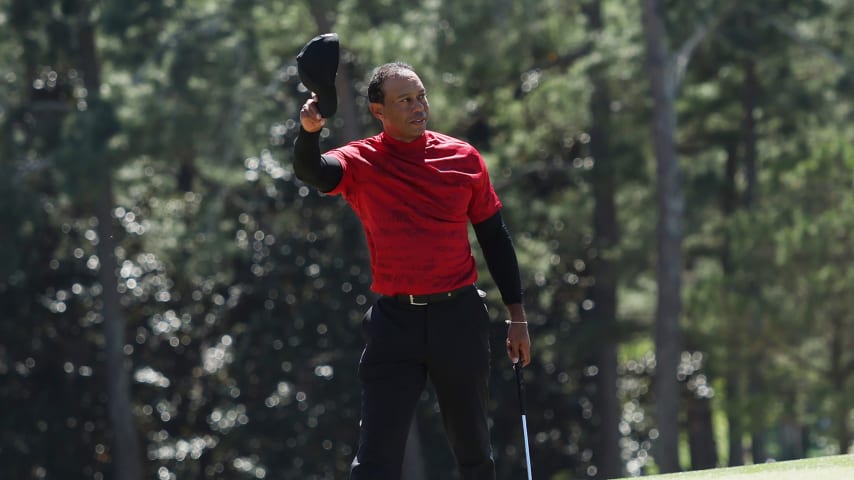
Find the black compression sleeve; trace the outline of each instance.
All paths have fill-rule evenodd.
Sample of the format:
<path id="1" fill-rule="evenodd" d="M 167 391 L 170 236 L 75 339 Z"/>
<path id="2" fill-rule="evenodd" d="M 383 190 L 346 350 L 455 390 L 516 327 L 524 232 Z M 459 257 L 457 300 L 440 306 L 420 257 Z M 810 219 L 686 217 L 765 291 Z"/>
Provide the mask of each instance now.
<path id="1" fill-rule="evenodd" d="M 500 292 L 505 305 L 517 304 L 522 302 L 522 291 L 520 275 L 516 253 L 508 230 L 499 211 L 487 220 L 473 225 L 475 234 L 483 252 L 488 269 Z"/>
<path id="2" fill-rule="evenodd" d="M 307 132 L 301 127 L 294 144 L 294 172 L 299 179 L 323 192 L 329 192 L 337 186 L 343 175 L 343 170 L 338 160 L 332 157 L 321 155 L 319 144 L 319 132 Z"/>

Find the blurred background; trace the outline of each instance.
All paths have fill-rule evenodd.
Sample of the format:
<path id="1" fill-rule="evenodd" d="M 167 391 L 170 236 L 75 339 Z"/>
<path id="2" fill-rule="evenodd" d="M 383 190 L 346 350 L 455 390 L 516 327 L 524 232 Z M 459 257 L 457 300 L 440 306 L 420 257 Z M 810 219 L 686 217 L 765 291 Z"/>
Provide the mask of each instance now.
<path id="1" fill-rule="evenodd" d="M 415 66 L 429 90 L 432 128 L 475 144 L 486 159 L 520 258 L 535 361 L 525 371 L 534 476 L 550 480 L 599 479 L 845 453 L 851 449 L 854 425 L 854 122 L 853 3 L 842 0 L 768 0 L 763 2 L 646 0 L 429 0 L 405 3 L 386 0 L 0 0 L 0 479 L 344 479 L 356 448 L 360 395 L 355 371 L 362 346 L 360 320 L 374 298 L 361 226 L 341 198 L 323 196 L 294 178 L 291 164 L 299 107 L 309 95 L 298 79 L 294 56 L 312 36 L 333 31 L 340 35 L 339 110 L 323 130 L 322 149 L 379 131 L 367 110 L 366 79 L 374 65 L 399 59 Z M 505 309 L 485 267 L 480 274 L 493 316 L 492 431 L 499 479 L 524 478 L 524 452 L 513 371 L 503 349 Z M 432 388 L 426 389 L 413 422 L 405 466 L 407 480 L 455 478 Z"/>

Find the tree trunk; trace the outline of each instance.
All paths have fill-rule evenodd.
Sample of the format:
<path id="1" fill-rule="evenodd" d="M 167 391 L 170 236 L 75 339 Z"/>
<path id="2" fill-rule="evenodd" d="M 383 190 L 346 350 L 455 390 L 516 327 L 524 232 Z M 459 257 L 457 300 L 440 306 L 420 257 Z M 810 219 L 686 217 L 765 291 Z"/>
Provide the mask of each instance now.
<path id="1" fill-rule="evenodd" d="M 744 207 L 749 211 L 754 210 L 758 199 L 757 154 L 755 113 L 756 109 L 756 99 L 760 92 L 756 72 L 755 60 L 747 59 L 744 63 L 744 81 L 742 97 L 742 105 L 744 116 L 742 130 L 743 134 L 744 162 L 746 182 L 746 187 L 744 197 Z"/>
<path id="2" fill-rule="evenodd" d="M 359 116 L 357 110 L 357 105 L 352 87 L 353 83 L 350 65 L 346 62 L 341 62 L 336 79 L 336 88 L 339 98 L 339 114 L 342 121 L 343 140 L 347 142 L 355 140 L 362 136 L 362 130 L 359 126 Z"/>
<path id="3" fill-rule="evenodd" d="M 134 423 L 130 398 L 130 388 L 129 363 L 124 352 L 125 319 L 122 314 L 117 286 L 117 262 L 115 256 L 116 243 L 112 231 L 113 223 L 112 210 L 114 203 L 112 184 L 112 173 L 108 161 L 100 158 L 97 163 L 105 167 L 94 173 L 98 197 L 95 202 L 95 214 L 98 221 L 97 231 L 99 240 L 96 249 L 100 264 L 98 279 L 104 289 L 101 296 L 105 341 L 108 405 L 112 431 L 112 453 L 114 477 L 125 480 L 142 480 L 142 469 L 139 441 Z M 100 87 L 100 68 L 96 46 L 95 34 L 88 5 L 81 1 L 79 12 L 80 25 L 78 35 L 81 69 L 90 100 L 97 101 Z M 105 146 L 108 138 L 91 138 L 93 145 Z M 93 148 L 95 152 L 105 155 L 105 148 Z M 102 120 L 97 116 L 95 122 Z"/>
<path id="4" fill-rule="evenodd" d="M 743 361 L 742 328 L 735 316 L 728 315 L 724 323 L 726 343 L 725 388 L 725 407 L 728 424 L 728 466 L 739 466 L 744 464 L 744 454 L 742 442 L 744 434 L 744 427 L 742 419 L 744 414 L 741 403 L 743 397 L 742 380 Z M 721 198 L 721 208 L 724 219 L 730 219 L 734 213 L 738 203 L 736 187 L 737 159 L 737 145 L 733 143 L 727 147 L 727 154 Z M 729 305 L 735 293 L 732 286 L 733 266 L 731 256 L 731 236 L 729 231 L 724 231 L 723 235 L 724 239 L 721 251 L 721 267 L 725 278 L 724 289 L 725 303 L 729 312 Z"/>
<path id="5" fill-rule="evenodd" d="M 742 128 L 746 185 L 744 197 L 744 207 L 749 215 L 753 215 L 757 204 L 758 190 L 756 133 L 755 116 L 756 100 L 758 93 L 758 83 L 755 71 L 755 62 L 751 59 L 746 59 L 744 65 L 744 83 L 742 101 L 744 119 Z M 755 406 L 756 400 L 761 397 L 765 390 L 762 368 L 765 357 L 764 353 L 754 348 L 750 353 L 750 359 L 747 364 L 748 393 Z M 752 416 L 754 420 L 751 433 L 751 451 L 753 463 L 763 463 L 768 459 L 764 418 L 762 414 L 763 408 L 756 406 Z M 761 295 L 760 287 L 755 279 L 751 279 L 746 289 L 755 306 L 751 314 L 750 330 L 752 338 L 762 338 L 762 322 L 760 309 Z"/>
<path id="6" fill-rule="evenodd" d="M 686 408 L 687 426 L 692 470 L 698 470 L 716 468 L 718 461 L 717 448 L 713 433 L 711 401 L 707 398 L 700 398 L 690 395 Z"/>
<path id="7" fill-rule="evenodd" d="M 96 251 L 101 264 L 98 276 L 103 289 L 102 298 L 103 305 L 102 310 L 105 332 L 108 405 L 113 437 L 112 455 L 115 478 L 130 480 L 142 480 L 142 466 L 140 456 L 140 447 L 133 418 L 130 396 L 129 362 L 124 353 L 125 321 L 121 311 L 119 294 L 116 288 L 116 278 L 117 264 L 114 253 L 116 245 L 112 235 L 112 218 L 111 213 L 113 202 L 112 188 L 108 181 L 103 186 L 102 199 L 96 208 L 99 243 Z M 103 178 L 109 178 L 109 173 L 104 173 Z"/>
<path id="8" fill-rule="evenodd" d="M 669 68 L 665 42 L 666 33 L 656 0 L 643 0 L 643 23 L 647 57 L 647 66 L 654 103 L 653 110 L 654 147 L 657 163 L 658 204 L 659 216 L 657 230 L 657 273 L 658 293 L 655 329 L 656 369 L 654 390 L 656 401 L 656 422 L 659 434 L 654 457 L 662 473 L 680 471 L 678 448 L 679 442 L 679 386 L 676 375 L 681 353 L 681 333 L 679 323 L 681 312 L 681 283 L 683 218 L 684 202 L 675 144 L 676 117 L 674 99 L 676 91 L 675 78 Z"/>
<path id="9" fill-rule="evenodd" d="M 597 368 L 595 407 L 597 411 L 598 429 L 593 447 L 593 462 L 597 468 L 596 478 L 615 478 L 623 475 L 619 443 L 619 428 L 620 410 L 617 398 L 617 348 L 616 344 L 617 322 L 616 317 L 617 305 L 615 265 L 610 252 L 617 245 L 618 237 L 615 198 L 616 170 L 610 152 L 610 93 L 603 64 L 591 68 L 589 76 L 594 89 L 590 103 L 592 121 L 590 150 L 595 163 L 591 178 L 594 201 L 593 229 L 594 233 L 591 256 L 590 269 L 596 281 L 588 290 L 587 296 L 593 303 L 593 308 L 585 313 L 589 320 L 597 324 L 598 342 L 592 359 Z M 598 0 L 588 4 L 585 10 L 591 29 L 599 32 L 602 28 L 601 5 Z"/>
<path id="10" fill-rule="evenodd" d="M 359 124 L 359 117 L 353 89 L 352 73 L 350 69 L 350 64 L 347 60 L 346 38 L 341 38 L 341 60 L 339 64 L 335 81 L 338 98 L 338 109 L 336 113 L 335 126 L 341 128 L 343 133 L 343 142 L 353 141 L 363 136 Z M 329 2 L 319 2 L 315 0 L 309 2 L 311 12 L 320 34 L 334 32 L 334 19 L 329 16 L 329 12 L 334 10 Z"/>
<path id="11" fill-rule="evenodd" d="M 744 426 L 742 420 L 743 411 L 739 406 L 742 393 L 740 386 L 740 381 L 739 366 L 733 365 L 734 360 L 728 360 L 726 379 L 726 411 L 728 423 L 728 466 L 739 466 L 744 465 L 744 449 L 742 444 L 744 433 Z"/>
<path id="12" fill-rule="evenodd" d="M 852 368 L 846 366 L 844 357 L 846 350 L 845 345 L 846 341 L 844 316 L 840 313 L 835 313 L 831 321 L 833 339 L 831 343 L 830 354 L 830 379 L 833 390 L 838 399 L 834 411 L 836 430 L 835 433 L 840 453 L 848 453 L 852 440 L 851 432 L 848 426 L 851 408 L 851 404 L 847 401 L 850 397 L 850 391 L 846 387 Z"/>
<path id="13" fill-rule="evenodd" d="M 783 412 L 781 424 L 779 426 L 779 460 L 792 460 L 804 458 L 805 454 L 804 431 L 805 431 L 798 418 L 796 407 L 799 404 L 797 398 L 799 393 L 796 389 L 792 389 L 787 392 L 782 400 L 783 404 Z"/>

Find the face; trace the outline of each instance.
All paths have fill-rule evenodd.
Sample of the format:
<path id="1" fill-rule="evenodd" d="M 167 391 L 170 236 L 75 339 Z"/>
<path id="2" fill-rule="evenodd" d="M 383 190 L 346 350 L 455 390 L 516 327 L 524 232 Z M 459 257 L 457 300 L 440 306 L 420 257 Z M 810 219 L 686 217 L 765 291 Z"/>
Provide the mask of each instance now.
<path id="1" fill-rule="evenodd" d="M 404 71 L 397 75 L 388 78 L 383 82 L 384 103 L 370 103 L 370 109 L 373 115 L 382 122 L 385 133 L 397 140 L 405 142 L 410 142 L 420 137 L 426 129 L 429 111 L 429 107 L 425 89 L 420 79 L 414 72 Z"/>

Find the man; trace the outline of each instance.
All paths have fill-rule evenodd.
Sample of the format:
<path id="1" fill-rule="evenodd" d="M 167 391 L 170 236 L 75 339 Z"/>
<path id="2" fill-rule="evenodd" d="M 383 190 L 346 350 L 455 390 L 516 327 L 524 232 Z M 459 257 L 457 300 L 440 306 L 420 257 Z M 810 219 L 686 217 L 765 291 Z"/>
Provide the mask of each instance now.
<path id="1" fill-rule="evenodd" d="M 487 408 L 490 351 L 488 329 L 489 317 L 475 284 L 477 273 L 468 238 L 467 224 L 471 221 L 488 266 L 510 315 L 506 346 L 511 362 L 530 363 L 530 343 L 516 255 L 482 157 L 470 144 L 427 129 L 429 109 L 425 87 L 410 65 L 398 62 L 382 65 L 374 70 L 368 89 L 370 113 L 382 123 L 382 133 L 320 154 L 319 133 L 326 121 L 318 112 L 316 94 L 306 101 L 300 112 L 301 130 L 295 144 L 295 174 L 302 180 L 329 194 L 342 194 L 363 223 L 370 253 L 373 281 L 371 289 L 381 296 L 366 313 L 362 326 L 367 343 L 358 366 L 363 396 L 359 447 L 351 469 L 350 480 L 399 480 L 405 444 L 412 415 L 429 376 L 436 392 L 445 430 L 463 479 L 495 479 L 495 472 L 488 429 Z"/>

